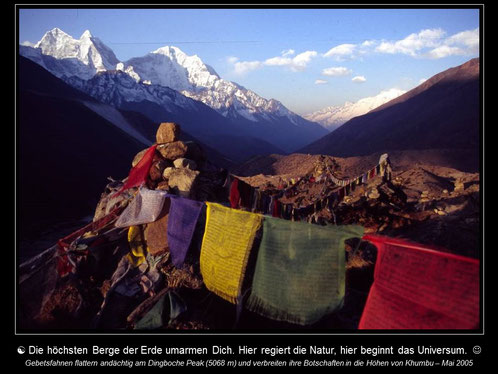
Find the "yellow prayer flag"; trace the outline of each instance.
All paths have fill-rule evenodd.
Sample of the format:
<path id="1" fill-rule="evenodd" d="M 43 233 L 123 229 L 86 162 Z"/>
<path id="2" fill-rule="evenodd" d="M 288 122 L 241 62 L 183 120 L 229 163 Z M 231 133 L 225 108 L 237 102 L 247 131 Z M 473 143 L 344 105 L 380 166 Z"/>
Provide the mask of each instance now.
<path id="1" fill-rule="evenodd" d="M 143 235 L 139 226 L 131 226 L 128 231 L 128 240 L 131 252 L 127 254 L 127 258 L 131 265 L 135 267 L 139 266 L 141 264 L 145 261 L 148 250 L 144 242 Z"/>
<path id="2" fill-rule="evenodd" d="M 242 283 L 250 251 L 257 231 L 261 227 L 262 215 L 228 208 L 216 203 L 206 202 L 207 207 L 205 232 L 203 238 L 200 257 L 200 269 L 205 284 L 208 289 L 229 302 L 235 303 L 241 291 Z"/>

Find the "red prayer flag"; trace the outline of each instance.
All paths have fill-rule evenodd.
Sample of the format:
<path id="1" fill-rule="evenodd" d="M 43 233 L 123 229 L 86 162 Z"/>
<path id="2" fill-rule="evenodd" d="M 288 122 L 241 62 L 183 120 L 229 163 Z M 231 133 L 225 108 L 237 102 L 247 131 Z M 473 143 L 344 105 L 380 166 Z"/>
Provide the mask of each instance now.
<path id="1" fill-rule="evenodd" d="M 57 259 L 56 266 L 57 274 L 61 277 L 62 277 L 71 272 L 73 267 L 69 260 L 67 255 L 65 251 L 60 245 L 58 242 L 57 251 L 58 258 Z"/>
<path id="2" fill-rule="evenodd" d="M 378 252 L 374 274 L 374 278 L 359 325 L 359 329 L 476 329 L 479 325 L 480 298 L 479 285 L 479 260 L 443 252 L 433 248 L 396 239 L 374 235 L 366 235 L 362 238 L 371 242 L 377 246 Z"/>
<path id="3" fill-rule="evenodd" d="M 87 232 L 96 231 L 104 227 L 114 220 L 118 218 L 119 215 L 124 208 L 122 206 L 118 206 L 112 210 L 109 214 L 103 217 L 96 221 L 91 222 L 83 227 L 72 233 L 63 238 L 59 239 L 57 243 L 57 252 L 58 256 L 57 267 L 57 272 L 61 277 L 67 274 L 72 270 L 73 266 L 69 260 L 67 255 L 67 251 L 69 247 L 73 241 Z"/>
<path id="4" fill-rule="evenodd" d="M 231 208 L 236 209 L 240 208 L 239 207 L 240 197 L 240 193 L 238 188 L 238 184 L 239 180 L 236 178 L 234 178 L 231 184 L 230 189 L 230 195 L 229 197 Z"/>
<path id="5" fill-rule="evenodd" d="M 374 169 L 367 172 L 368 174 L 367 179 L 369 180 L 373 178 L 374 178 L 374 170 Z"/>
<path id="6" fill-rule="evenodd" d="M 281 208 L 280 210 L 281 205 L 279 201 L 275 198 L 272 209 L 272 216 L 277 218 L 281 218 Z"/>
<path id="7" fill-rule="evenodd" d="M 113 197 L 120 195 L 121 193 L 130 188 L 140 186 L 146 182 L 153 160 L 157 145 L 158 144 L 154 144 L 148 149 L 142 158 L 137 165 L 131 169 L 128 178 L 126 182 L 120 190 L 113 195 Z"/>
<path id="8" fill-rule="evenodd" d="M 252 206 L 252 198 L 254 190 L 250 185 L 242 180 L 239 180 L 237 188 L 238 188 L 238 192 L 240 196 L 240 203 L 239 205 L 243 208 L 250 209 Z"/>

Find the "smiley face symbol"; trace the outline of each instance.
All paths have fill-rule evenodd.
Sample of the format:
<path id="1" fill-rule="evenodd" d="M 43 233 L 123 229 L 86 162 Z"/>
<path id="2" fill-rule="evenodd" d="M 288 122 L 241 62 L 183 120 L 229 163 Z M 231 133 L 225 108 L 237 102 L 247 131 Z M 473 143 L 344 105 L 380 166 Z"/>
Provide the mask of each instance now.
<path id="1" fill-rule="evenodd" d="M 21 346 L 20 345 L 17 349 L 17 352 L 20 354 L 24 354 L 26 350 L 25 347 Z"/>

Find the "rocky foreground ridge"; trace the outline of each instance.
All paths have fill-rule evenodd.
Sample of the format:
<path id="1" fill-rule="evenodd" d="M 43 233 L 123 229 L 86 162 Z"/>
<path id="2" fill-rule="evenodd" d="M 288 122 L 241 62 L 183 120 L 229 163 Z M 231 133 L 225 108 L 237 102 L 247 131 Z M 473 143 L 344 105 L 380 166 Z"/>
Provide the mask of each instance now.
<path id="1" fill-rule="evenodd" d="M 271 328 L 300 329 L 304 327 L 267 319 L 245 310 L 238 315 L 235 306 L 210 293 L 204 285 L 199 270 L 199 259 L 192 250 L 183 268 L 175 268 L 164 240 L 167 215 L 162 214 L 154 223 L 144 225 L 144 233 L 149 253 L 145 262 L 124 277 L 124 269 L 130 250 L 127 234 L 128 230 L 107 225 L 77 236 L 70 244 L 71 249 L 84 255 L 77 257 L 76 270 L 60 278 L 59 252 L 56 245 L 20 266 L 20 328 L 27 329 L 109 330 L 143 328 L 144 318 L 168 294 L 169 305 L 161 313 L 160 329 L 247 330 Z M 313 206 L 314 224 L 361 224 L 367 233 L 378 233 L 436 246 L 442 250 L 475 258 L 479 257 L 480 213 L 479 174 L 462 172 L 451 168 L 420 164 L 400 167 L 393 163 L 391 178 L 378 175 L 351 190 L 341 201 L 326 206 L 316 203 L 338 188 L 320 175 L 330 171 L 339 179 L 353 178 L 374 166 L 369 160 L 336 158 L 328 156 L 290 155 L 253 160 L 234 171 L 235 177 L 263 191 L 277 191 L 293 186 L 293 193 L 281 197 L 282 203 L 298 206 Z M 230 173 L 210 163 L 200 146 L 193 142 L 178 141 L 179 126 L 172 123 L 160 124 L 157 134 L 157 146 L 147 180 L 147 189 L 159 190 L 200 201 L 228 202 L 227 178 Z M 356 329 L 373 277 L 373 269 L 376 259 L 376 247 L 357 238 L 346 242 L 346 294 L 343 309 L 306 328 Z M 129 204 L 139 188 L 133 187 L 118 195 L 127 180 L 110 180 L 95 211 L 94 223 Z M 142 150 L 131 162 L 132 167 L 138 165 L 147 150 Z M 199 251 L 201 233 L 196 231 L 193 242 Z"/>

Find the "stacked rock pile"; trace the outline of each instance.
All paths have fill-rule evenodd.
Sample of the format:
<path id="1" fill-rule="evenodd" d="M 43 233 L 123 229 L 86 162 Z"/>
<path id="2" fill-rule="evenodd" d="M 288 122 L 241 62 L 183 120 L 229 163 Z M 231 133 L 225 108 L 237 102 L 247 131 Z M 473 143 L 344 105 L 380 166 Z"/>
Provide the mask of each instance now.
<path id="1" fill-rule="evenodd" d="M 179 140 L 179 135 L 181 130 L 178 124 L 172 122 L 160 123 L 156 135 L 157 147 L 153 163 L 150 169 L 149 176 L 149 188 L 172 192 L 181 196 L 189 198 L 195 198 L 195 186 L 199 173 L 198 166 L 203 164 L 206 159 L 205 155 L 201 147 L 196 142 L 186 142 Z M 136 166 L 147 150 L 143 150 L 136 155 L 131 166 Z"/>
<path id="2" fill-rule="evenodd" d="M 160 124 L 156 133 L 156 149 L 145 186 L 152 190 L 161 190 L 179 196 L 201 201 L 211 200 L 216 201 L 217 196 L 223 196 L 222 186 L 226 178 L 227 171 L 217 167 L 209 162 L 204 151 L 200 145 L 192 141 L 180 141 L 181 128 L 179 124 L 171 122 L 165 122 Z M 118 206 L 127 204 L 137 192 L 137 187 L 131 188 L 118 195 L 115 194 L 123 185 L 126 180 L 119 181 L 109 178 L 111 182 L 106 187 L 105 192 L 101 194 L 100 200 L 96 208 L 93 222 L 105 216 Z M 135 167 L 142 159 L 148 149 L 147 148 L 136 154 L 130 166 Z M 163 226 L 157 229 L 162 230 Z"/>
<path id="3" fill-rule="evenodd" d="M 172 122 L 166 122 L 160 124 L 156 134 L 157 147 L 152 164 L 149 171 L 149 179 L 147 183 L 147 188 L 165 191 L 187 198 L 201 200 L 206 199 L 206 190 L 212 193 L 212 186 L 220 186 L 222 181 L 218 177 L 217 170 L 210 172 L 205 154 L 201 147 L 196 142 L 185 142 L 178 139 L 181 131 L 180 125 Z M 167 203 L 157 221 L 145 225 L 144 233 L 149 252 L 154 255 L 163 253 L 168 249 L 167 236 L 166 238 L 169 207 Z M 138 153 L 132 162 L 132 166 L 138 164 L 147 150 L 147 148 Z"/>

